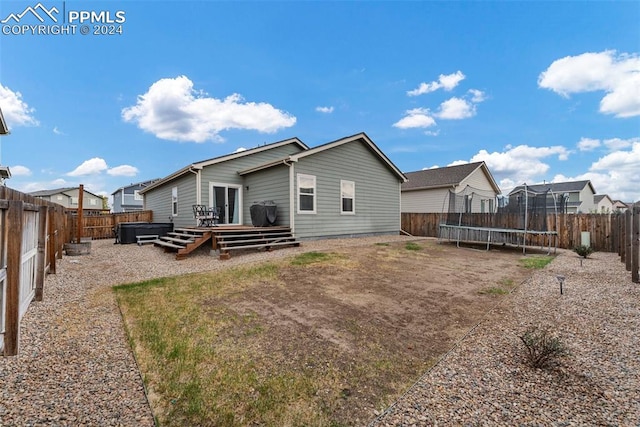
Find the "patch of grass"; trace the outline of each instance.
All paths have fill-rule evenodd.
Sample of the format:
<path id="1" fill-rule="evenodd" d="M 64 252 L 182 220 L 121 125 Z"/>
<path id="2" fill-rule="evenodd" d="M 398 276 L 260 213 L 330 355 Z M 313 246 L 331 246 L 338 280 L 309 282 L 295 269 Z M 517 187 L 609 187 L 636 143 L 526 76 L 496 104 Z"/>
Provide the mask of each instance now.
<path id="1" fill-rule="evenodd" d="M 485 289 L 479 291 L 480 294 L 491 295 L 504 295 L 509 293 L 509 291 L 502 288 L 503 287 L 497 287 L 496 286 Z"/>
<path id="2" fill-rule="evenodd" d="M 406 242 L 405 249 L 407 250 L 418 251 L 422 249 L 422 246 L 414 242 L 408 242 L 407 244 Z"/>
<path id="3" fill-rule="evenodd" d="M 212 273 L 154 280 L 114 287 L 118 302 L 124 315 L 128 334 L 148 387 L 156 399 L 155 409 L 160 425 L 176 426 L 189 425 L 211 425 L 224 426 L 249 425 L 328 425 L 327 415 L 313 408 L 316 397 L 318 379 L 306 372 L 281 366 L 274 369 L 269 359 L 271 355 L 262 353 L 256 343 L 263 339 L 266 327 L 258 314 L 252 311 L 238 312 L 232 304 L 217 302 L 226 299 L 233 300 L 241 289 L 247 290 L 266 281 L 276 281 L 279 267 L 273 264 L 264 264 L 253 267 L 233 269 Z"/>
<path id="4" fill-rule="evenodd" d="M 313 251 L 311 252 L 307 252 L 296 256 L 291 260 L 291 265 L 304 266 L 309 264 L 322 262 L 330 260 L 336 256 L 335 254 L 326 253 L 322 252 L 317 252 Z"/>
<path id="5" fill-rule="evenodd" d="M 374 244 L 377 246 L 390 246 L 390 244 L 385 242 L 379 242 Z"/>
<path id="6" fill-rule="evenodd" d="M 542 269 L 555 258 L 551 256 L 531 256 L 529 257 L 520 259 L 520 262 L 523 267 L 529 269 Z"/>
<path id="7" fill-rule="evenodd" d="M 514 283 L 513 279 L 509 279 L 505 278 L 499 281 L 499 284 L 504 287 L 511 288 L 514 286 Z"/>

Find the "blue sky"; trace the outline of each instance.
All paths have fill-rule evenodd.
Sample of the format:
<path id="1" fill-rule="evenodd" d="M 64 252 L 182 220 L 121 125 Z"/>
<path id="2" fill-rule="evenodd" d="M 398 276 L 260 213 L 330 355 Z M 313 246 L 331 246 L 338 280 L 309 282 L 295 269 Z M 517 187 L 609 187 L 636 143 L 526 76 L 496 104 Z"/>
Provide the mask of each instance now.
<path id="1" fill-rule="evenodd" d="M 295 136 L 311 147 L 364 131 L 403 172 L 484 159 L 504 192 L 519 184 L 590 178 L 598 193 L 629 202 L 640 198 L 640 2 L 354 2 L 74 1 L 1 1 L 0 13 L 0 106 L 12 134 L 1 138 L 0 164 L 9 166 L 13 175 L 6 185 L 26 192 L 82 184 L 93 193 L 109 194 L 126 184 L 165 176 L 191 163 Z M 43 25 L 48 33 L 75 24 L 75 34 L 36 34 L 29 25 Z M 117 32 L 108 36 L 92 34 L 97 30 Z M 90 34 L 80 34 L 84 24 Z"/>

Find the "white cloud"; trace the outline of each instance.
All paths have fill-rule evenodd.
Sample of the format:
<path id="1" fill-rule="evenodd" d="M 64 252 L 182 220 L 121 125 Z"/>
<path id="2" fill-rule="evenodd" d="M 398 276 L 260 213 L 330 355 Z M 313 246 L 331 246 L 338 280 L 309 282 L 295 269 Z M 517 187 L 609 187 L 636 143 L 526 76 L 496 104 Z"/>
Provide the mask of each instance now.
<path id="1" fill-rule="evenodd" d="M 85 161 L 75 169 L 71 172 L 67 173 L 68 176 L 81 176 L 98 174 L 108 169 L 107 164 L 104 159 L 96 157 Z"/>
<path id="2" fill-rule="evenodd" d="M 474 103 L 478 103 L 482 102 L 486 100 L 486 96 L 484 92 L 476 89 L 470 89 L 468 92 L 472 97 L 471 101 Z"/>
<path id="3" fill-rule="evenodd" d="M 15 92 L 8 88 L 0 84 L 0 107 L 8 127 L 11 129 L 15 126 L 38 126 L 39 122 L 33 116 L 35 109 L 30 107 L 27 103 L 22 100 L 22 94 L 19 92 Z"/>
<path id="4" fill-rule="evenodd" d="M 560 146 L 540 147 L 532 147 L 525 145 L 514 146 L 507 145 L 503 152 L 494 152 L 490 153 L 485 150 L 481 150 L 470 159 L 471 162 L 475 162 L 484 161 L 503 191 L 507 191 L 515 186 L 514 183 L 521 184 L 525 182 L 530 183 L 536 182 L 549 171 L 550 166 L 542 160 L 546 158 L 557 156 L 558 160 L 567 160 L 568 156 L 570 152 L 564 147 Z M 461 164 L 455 162 L 451 164 Z"/>
<path id="5" fill-rule="evenodd" d="M 591 151 L 601 146 L 601 144 L 600 140 L 596 139 L 588 138 L 583 137 L 577 144 L 578 149 L 581 151 Z"/>
<path id="6" fill-rule="evenodd" d="M 32 175 L 32 171 L 28 168 L 24 166 L 20 165 L 10 166 L 11 175 L 15 177 L 20 176 L 28 176 Z"/>
<path id="7" fill-rule="evenodd" d="M 403 129 L 414 128 L 427 128 L 435 125 L 436 123 L 431 114 L 429 110 L 424 108 L 417 108 L 410 110 L 406 111 L 406 116 L 397 122 L 392 126 Z"/>
<path id="8" fill-rule="evenodd" d="M 65 133 L 64 133 L 60 130 L 59 130 L 57 126 L 53 128 L 53 133 L 57 135 L 65 135 Z"/>
<path id="9" fill-rule="evenodd" d="M 418 88 L 407 92 L 407 96 L 416 96 L 435 91 L 442 88 L 446 91 L 450 91 L 458 85 L 466 76 L 460 71 L 456 71 L 458 72 L 452 74 L 446 75 L 441 74 L 437 81 L 433 81 L 429 83 L 424 82 L 420 84 Z"/>
<path id="10" fill-rule="evenodd" d="M 618 54 L 613 50 L 596 53 L 590 52 L 575 56 L 568 56 L 554 61 L 538 78 L 539 87 L 549 89 L 565 97 L 573 93 L 600 91 L 605 92 L 605 96 L 600 101 L 600 112 L 606 114 L 612 114 L 616 117 L 626 118 L 640 115 L 640 57 L 636 54 Z"/>
<path id="11" fill-rule="evenodd" d="M 332 106 L 327 107 L 323 106 L 319 106 L 314 109 L 318 112 L 329 114 L 333 112 L 334 111 L 334 107 Z"/>
<path id="12" fill-rule="evenodd" d="M 441 104 L 438 111 L 435 116 L 442 119 L 456 120 L 457 119 L 463 119 L 475 116 L 476 112 L 475 104 L 461 98 L 454 97 L 442 103 Z"/>
<path id="13" fill-rule="evenodd" d="M 609 150 L 614 151 L 630 147 L 635 143 L 640 142 L 640 138 L 633 138 L 625 140 L 618 138 L 608 139 L 603 141 L 604 144 Z"/>
<path id="14" fill-rule="evenodd" d="M 180 141 L 204 142 L 208 140 L 221 141 L 220 132 L 229 129 L 248 129 L 270 134 L 284 128 L 294 126 L 297 118 L 286 112 L 277 109 L 267 103 L 243 102 L 243 98 L 238 94 L 233 94 L 223 99 L 212 98 L 201 92 L 194 90 L 192 81 L 184 75 L 173 79 L 169 78 L 159 80 L 153 84 L 145 94 L 138 96 L 136 105 L 122 109 L 122 117 L 127 122 L 134 122 L 141 129 L 162 139 Z"/>
<path id="15" fill-rule="evenodd" d="M 137 175 L 139 171 L 136 167 L 128 165 L 121 165 L 116 167 L 107 170 L 107 174 L 108 174 L 112 176 L 135 176 Z"/>

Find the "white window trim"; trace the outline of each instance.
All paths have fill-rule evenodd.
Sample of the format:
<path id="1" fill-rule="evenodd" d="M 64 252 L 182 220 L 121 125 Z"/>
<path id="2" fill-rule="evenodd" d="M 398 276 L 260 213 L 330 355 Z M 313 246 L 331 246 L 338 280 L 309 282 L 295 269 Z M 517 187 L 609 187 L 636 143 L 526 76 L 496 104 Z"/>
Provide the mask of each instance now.
<path id="1" fill-rule="evenodd" d="M 297 214 L 317 214 L 317 187 L 316 176 L 312 175 L 302 174 L 298 173 L 297 176 Z M 300 188 L 300 183 L 301 179 L 311 179 L 313 182 L 313 211 L 305 210 L 301 210 L 300 195 L 301 197 Z M 304 195 L 309 196 L 309 193 Z"/>
<path id="2" fill-rule="evenodd" d="M 178 216 L 178 187 L 176 186 L 172 187 L 171 194 L 171 213 L 173 217 L 174 217 Z"/>
<path id="3" fill-rule="evenodd" d="M 133 197 L 134 195 L 134 200 L 138 201 L 142 201 L 143 199 L 142 195 L 140 195 L 140 190 L 134 190 Z"/>
<path id="4" fill-rule="evenodd" d="M 353 181 L 344 180 L 340 180 L 340 214 L 343 215 L 355 215 L 355 182 Z M 343 196 L 343 189 L 342 191 L 343 184 L 350 184 L 352 188 L 353 192 L 353 194 L 351 198 L 352 202 L 352 210 L 350 211 L 344 211 L 343 209 L 343 205 L 344 207 L 343 200 L 345 199 Z"/>

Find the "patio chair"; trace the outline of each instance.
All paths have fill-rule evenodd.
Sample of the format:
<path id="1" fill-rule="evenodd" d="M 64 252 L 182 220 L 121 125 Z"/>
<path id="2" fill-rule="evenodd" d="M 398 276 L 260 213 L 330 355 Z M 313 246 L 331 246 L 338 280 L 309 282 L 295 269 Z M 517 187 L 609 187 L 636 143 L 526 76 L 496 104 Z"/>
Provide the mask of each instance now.
<path id="1" fill-rule="evenodd" d="M 198 227 L 212 227 L 218 225 L 219 217 L 218 209 L 204 205 L 192 205 L 193 209 L 194 217 L 196 218 Z"/>

